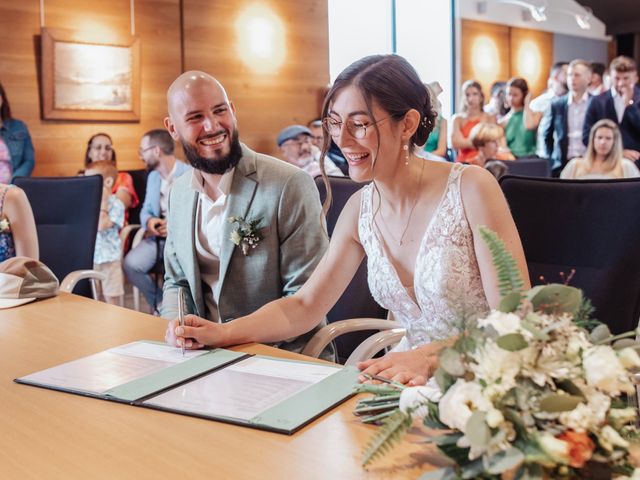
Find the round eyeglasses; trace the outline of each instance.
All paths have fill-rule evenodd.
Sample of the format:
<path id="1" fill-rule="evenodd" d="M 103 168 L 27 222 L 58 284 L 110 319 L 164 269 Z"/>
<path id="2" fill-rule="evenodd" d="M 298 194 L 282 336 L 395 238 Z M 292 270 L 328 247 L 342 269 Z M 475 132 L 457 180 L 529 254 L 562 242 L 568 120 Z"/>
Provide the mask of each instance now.
<path id="1" fill-rule="evenodd" d="M 342 122 L 330 117 L 325 117 L 322 121 L 322 125 L 329 135 L 335 139 L 340 136 L 343 124 L 344 123 L 348 133 L 354 138 L 360 140 L 365 138 L 367 133 L 367 129 L 391 117 L 387 117 L 383 118 L 369 124 L 365 124 L 359 121 L 349 120 Z"/>

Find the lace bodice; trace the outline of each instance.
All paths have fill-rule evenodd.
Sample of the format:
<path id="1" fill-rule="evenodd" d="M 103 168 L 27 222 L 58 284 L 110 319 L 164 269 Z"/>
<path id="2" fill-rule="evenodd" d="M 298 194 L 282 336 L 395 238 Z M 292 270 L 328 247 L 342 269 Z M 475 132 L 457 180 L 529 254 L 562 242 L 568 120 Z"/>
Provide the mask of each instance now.
<path id="1" fill-rule="evenodd" d="M 372 295 L 379 304 L 393 313 L 394 317 L 407 331 L 407 335 L 397 350 L 408 349 L 457 334 L 465 320 L 489 310 L 482 284 L 474 248 L 472 232 L 466 217 L 460 193 L 460 177 L 466 165 L 453 164 L 443 195 L 425 231 L 417 254 L 414 275 L 414 288 L 416 303 L 402 284 L 393 265 L 387 257 L 373 221 L 373 184 L 367 185 L 362 192 L 358 230 L 361 242 L 367 254 L 368 282 Z"/>

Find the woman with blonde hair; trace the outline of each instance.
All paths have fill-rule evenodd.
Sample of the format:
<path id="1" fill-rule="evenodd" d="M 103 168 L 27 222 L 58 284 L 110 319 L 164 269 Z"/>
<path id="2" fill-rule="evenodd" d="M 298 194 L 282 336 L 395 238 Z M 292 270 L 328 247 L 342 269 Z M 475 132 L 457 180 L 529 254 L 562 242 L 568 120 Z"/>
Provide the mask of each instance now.
<path id="1" fill-rule="evenodd" d="M 620 130 L 614 122 L 608 119 L 602 119 L 594 124 L 590 132 L 587 150 L 583 158 L 577 158 L 570 161 L 563 170 L 560 177 L 566 179 L 608 179 L 640 177 L 640 172 L 633 162 L 623 158 L 623 150 Z"/>
<path id="2" fill-rule="evenodd" d="M 464 82 L 461 88 L 461 95 L 460 112 L 453 116 L 452 129 L 452 147 L 457 150 L 456 162 L 465 163 L 471 163 L 468 161 L 477 155 L 477 151 L 473 146 L 469 138 L 472 128 L 481 122 L 496 123 L 496 119 L 494 115 L 487 114 L 483 111 L 484 103 L 484 95 L 480 84 L 474 80 L 469 80 Z"/>

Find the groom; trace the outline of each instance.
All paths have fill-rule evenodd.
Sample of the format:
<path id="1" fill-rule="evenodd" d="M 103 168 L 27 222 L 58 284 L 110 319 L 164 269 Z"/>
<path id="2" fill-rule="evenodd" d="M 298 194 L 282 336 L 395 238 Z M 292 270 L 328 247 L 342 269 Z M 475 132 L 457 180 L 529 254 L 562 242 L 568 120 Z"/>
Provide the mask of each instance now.
<path id="1" fill-rule="evenodd" d="M 183 175 L 175 181 L 169 198 L 168 235 L 165 251 L 165 278 L 162 317 L 173 320 L 177 317 L 178 288 L 184 288 L 187 312 L 215 322 L 226 322 L 250 313 L 272 300 L 295 293 L 309 277 L 327 248 L 328 240 L 324 229 L 319 198 L 313 180 L 303 171 L 277 159 L 254 152 L 239 142 L 235 107 L 218 81 L 206 73 L 191 70 L 179 76 L 167 91 L 169 116 L 165 120 L 165 126 L 175 140 L 180 140 L 186 157 L 193 168 L 192 174 Z M 298 352 L 315 331 L 294 339 L 285 339 L 276 346 Z"/>

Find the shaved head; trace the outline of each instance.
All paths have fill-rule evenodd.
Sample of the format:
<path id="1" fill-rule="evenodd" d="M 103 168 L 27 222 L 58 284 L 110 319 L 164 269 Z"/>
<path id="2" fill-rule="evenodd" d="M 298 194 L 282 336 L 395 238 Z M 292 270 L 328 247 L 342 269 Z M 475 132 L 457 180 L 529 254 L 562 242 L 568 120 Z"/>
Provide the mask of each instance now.
<path id="1" fill-rule="evenodd" d="M 234 107 L 222 85 L 212 75 L 199 71 L 189 71 L 180 75 L 171 85 L 167 92 L 168 116 L 165 120 L 165 126 L 173 138 L 180 141 L 187 158 L 194 168 L 210 174 L 222 174 L 237 165 L 242 155 L 242 151 L 239 141 Z"/>

